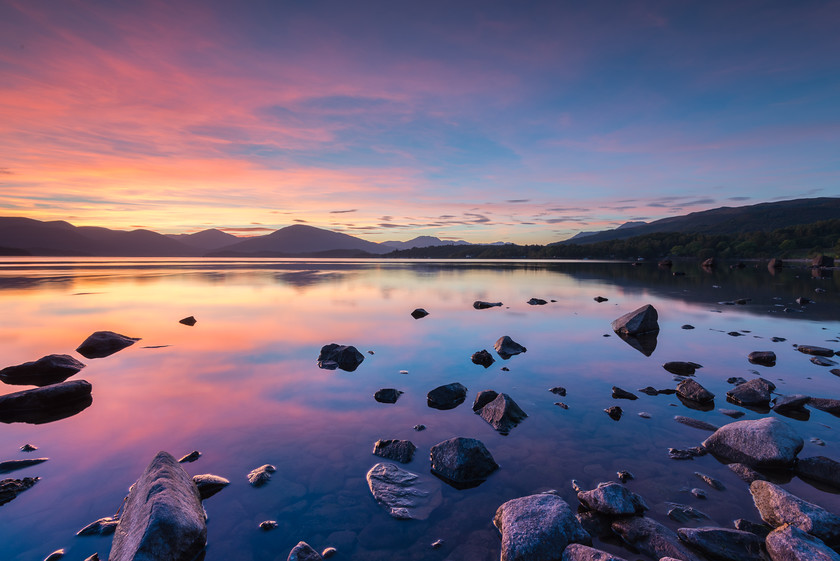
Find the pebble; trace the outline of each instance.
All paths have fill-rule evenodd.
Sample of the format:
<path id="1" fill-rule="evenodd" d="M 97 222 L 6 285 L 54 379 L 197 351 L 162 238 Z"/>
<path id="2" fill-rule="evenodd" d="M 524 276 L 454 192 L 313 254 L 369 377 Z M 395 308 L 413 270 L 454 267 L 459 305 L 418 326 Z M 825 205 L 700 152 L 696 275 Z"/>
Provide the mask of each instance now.
<path id="1" fill-rule="evenodd" d="M 259 524 L 259 528 L 264 531 L 267 531 L 272 530 L 278 527 L 278 523 L 276 521 L 272 520 L 265 520 Z"/>

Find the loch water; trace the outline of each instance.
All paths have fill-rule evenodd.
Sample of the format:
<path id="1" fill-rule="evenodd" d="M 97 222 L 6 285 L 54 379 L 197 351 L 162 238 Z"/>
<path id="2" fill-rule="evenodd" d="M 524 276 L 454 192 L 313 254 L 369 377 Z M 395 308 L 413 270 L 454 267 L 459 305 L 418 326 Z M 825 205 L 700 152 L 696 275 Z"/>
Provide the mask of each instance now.
<path id="1" fill-rule="evenodd" d="M 117 512 L 129 488 L 158 451 L 166 450 L 177 458 L 197 449 L 203 456 L 183 466 L 190 475 L 209 473 L 228 478 L 232 484 L 204 503 L 208 515 L 206 560 L 282 561 L 301 539 L 316 548 L 337 547 L 336 559 L 498 560 L 501 540 L 491 521 L 496 508 L 509 499 L 555 488 L 573 508 L 578 505 L 571 479 L 589 489 L 627 469 L 636 477 L 626 485 L 647 500 L 651 517 L 671 528 L 705 525 L 731 526 L 736 517 L 760 521 L 746 484 L 710 454 L 687 461 L 669 460 L 668 449 L 696 446 L 711 434 L 673 421 L 680 414 L 720 426 L 733 420 L 718 409 L 741 409 L 746 420 L 775 415 L 806 440 L 800 457 L 823 455 L 840 461 L 840 419 L 817 409 L 795 419 L 726 402 L 727 378 L 763 376 L 777 385 L 777 393 L 840 398 L 840 378 L 796 350 L 797 343 L 840 349 L 840 273 L 812 271 L 801 264 L 770 272 L 764 263 L 704 270 L 695 263 L 677 264 L 670 271 L 649 263 L 531 261 L 245 260 L 3 258 L 0 267 L 0 369 L 51 354 L 70 354 L 88 365 L 73 378 L 91 382 L 93 403 L 78 414 L 46 424 L 0 424 L 0 461 L 48 456 L 49 461 L 1 477 L 41 477 L 37 484 L 0 508 L 0 560 L 37 560 L 62 547 L 67 561 L 81 561 L 96 552 L 106 560 L 111 537 L 75 537 L 83 525 Z M 419 449 L 406 468 L 440 485 L 444 501 L 423 521 L 395 521 L 372 498 L 364 474 L 381 459 L 371 454 L 375 440 L 387 438 L 410 439 Z M 458 490 L 430 474 L 429 447 L 453 436 L 475 437 L 484 443 L 501 468 L 478 487 Z M 678 382 L 661 366 L 667 361 L 692 361 L 702 365 L 694 378 L 717 396 L 711 410 L 693 409 L 673 395 L 647 396 L 638 388 L 675 388 Z M 660 330 L 654 351 L 647 357 L 611 332 L 610 321 L 647 303 L 658 310 Z M 470 408 L 475 395 L 485 388 L 509 394 L 529 416 L 506 436 L 498 433 Z M 142 340 L 110 357 L 87 360 L 74 351 L 89 334 L 105 329 Z M 322 346 L 331 343 L 356 346 L 366 358 L 355 372 L 319 369 L 315 361 Z M 802 498 L 840 514 L 838 491 L 783 475 L 782 487 Z M 467 402 L 446 412 L 427 407 L 426 392 L 453 381 L 468 387 Z M 667 518 L 669 501 L 690 505 L 708 514 L 710 520 L 679 524 Z M 247 472 L 268 462 L 278 468 L 269 484 L 258 489 L 247 484 Z M 528 350 L 505 361 L 493 351 L 494 342 L 505 334 Z M 748 363 L 748 353 L 774 350 L 778 364 L 769 368 Z M 372 396 L 381 387 L 404 391 L 395 404 L 377 403 Z M 611 539 L 594 545 L 629 558 L 642 558 Z M 487 369 L 471 362 L 470 355 L 486 348 L 497 360 Z M 638 401 L 612 399 L 612 385 L 636 393 Z M 721 480 L 723 492 L 705 486 L 695 471 Z M 472 308 L 474 300 L 501 301 L 504 306 L 482 310 Z M 624 416 L 615 422 L 603 410 L 616 404 Z M 264 520 L 276 520 L 279 527 L 266 533 L 257 527 Z M 420 306 L 430 314 L 416 321 L 409 313 Z M 198 320 L 192 328 L 178 322 L 191 314 Z M 568 389 L 564 398 L 548 391 L 555 385 Z M 706 499 L 694 498 L 689 489 L 704 488 Z M 2 395 L 29 388 L 3 385 Z M 38 446 L 36 453 L 20 452 L 26 442 Z M 544 298 L 546 305 L 528 305 L 529 298 Z"/>

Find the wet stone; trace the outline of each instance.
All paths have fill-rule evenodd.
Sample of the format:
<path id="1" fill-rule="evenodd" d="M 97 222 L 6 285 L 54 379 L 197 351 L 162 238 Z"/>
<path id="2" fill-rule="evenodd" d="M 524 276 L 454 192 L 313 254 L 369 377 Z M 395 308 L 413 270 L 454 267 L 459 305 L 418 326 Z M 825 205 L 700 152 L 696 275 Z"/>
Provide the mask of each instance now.
<path id="1" fill-rule="evenodd" d="M 748 359 L 750 363 L 764 366 L 769 367 L 773 367 L 776 363 L 776 354 L 772 351 L 755 351 L 748 354 Z"/>
<path id="2" fill-rule="evenodd" d="M 526 352 L 527 350 L 524 346 L 512 340 L 509 336 L 506 335 L 501 337 L 495 342 L 494 347 L 500 357 L 506 360 L 515 355 Z"/>
<path id="3" fill-rule="evenodd" d="M 30 452 L 34 451 L 38 449 L 36 446 L 27 443 L 20 447 L 20 451 L 25 452 Z"/>
<path id="4" fill-rule="evenodd" d="M 612 330 L 619 334 L 632 336 L 650 332 L 659 331 L 658 314 L 656 310 L 653 306 L 648 304 L 626 314 L 618 318 L 611 323 Z"/>
<path id="5" fill-rule="evenodd" d="M 499 394 L 493 390 L 482 390 L 477 394 L 472 407 L 473 411 L 477 413 L 486 405 L 494 400 Z"/>
<path id="6" fill-rule="evenodd" d="M 763 540 L 772 530 L 772 528 L 764 524 L 757 523 L 744 519 L 735 519 L 734 524 L 735 528 L 742 531 L 749 532 L 761 537 Z"/>
<path id="7" fill-rule="evenodd" d="M 194 326 L 197 322 L 196 318 L 193 316 L 189 316 L 179 320 L 179 323 L 188 326 Z"/>
<path id="8" fill-rule="evenodd" d="M 840 463 L 824 456 L 816 456 L 807 458 L 800 458 L 795 466 L 795 471 L 798 476 L 807 478 L 840 489 Z"/>
<path id="9" fill-rule="evenodd" d="M 429 315 L 429 314 L 425 309 L 421 308 L 417 308 L 411 312 L 411 316 L 416 320 L 416 319 L 420 319 Z"/>
<path id="10" fill-rule="evenodd" d="M 550 391 L 555 394 L 561 396 L 566 396 L 567 392 L 565 387 L 557 386 L 552 388 L 548 391 Z"/>
<path id="11" fill-rule="evenodd" d="M 681 540 L 699 550 L 711 559 L 729 559 L 741 561 L 764 561 L 763 547 L 764 543 L 762 538 L 751 533 L 729 528 L 704 527 L 700 528 L 681 528 L 676 531 Z"/>
<path id="12" fill-rule="evenodd" d="M 368 471 L 366 478 L 372 495 L 389 513 L 394 518 L 406 520 L 410 519 L 425 520 L 442 501 L 440 483 L 433 479 L 425 479 L 417 474 L 410 472 L 399 467 L 395 464 L 382 462 L 375 465 Z"/>
<path id="13" fill-rule="evenodd" d="M 659 391 L 651 386 L 647 386 L 647 387 L 636 390 L 647 395 L 651 396 L 655 396 L 659 394 Z"/>
<path id="14" fill-rule="evenodd" d="M 806 345 L 798 345 L 797 350 L 802 353 L 816 356 L 829 357 L 833 356 L 835 354 L 833 350 L 828 348 L 818 346 Z"/>
<path id="15" fill-rule="evenodd" d="M 195 450 L 184 456 L 177 461 L 180 463 L 186 463 L 193 462 L 200 458 L 202 454 L 199 451 Z"/>
<path id="16" fill-rule="evenodd" d="M 740 463 L 730 463 L 727 467 L 740 478 L 745 482 L 749 484 L 757 480 L 766 480 L 765 476 L 747 465 Z"/>
<path id="17" fill-rule="evenodd" d="M 667 515 L 670 519 L 680 523 L 684 523 L 693 520 L 709 519 L 709 516 L 697 509 L 688 505 L 677 503 L 667 502 L 666 504 L 669 508 Z"/>
<path id="18" fill-rule="evenodd" d="M 769 533 L 764 543 L 773 561 L 840 561 L 840 554 L 828 547 L 822 540 L 809 534 L 790 524 L 786 524 Z"/>
<path id="19" fill-rule="evenodd" d="M 578 492 L 577 498 L 585 508 L 610 516 L 617 516 L 635 514 L 641 514 L 650 508 L 642 498 L 616 482 L 605 482 L 599 484 L 597 488 L 587 491 Z"/>
<path id="20" fill-rule="evenodd" d="M 481 417 L 486 421 L 496 430 L 502 434 L 507 434 L 528 416 L 516 403 L 509 395 L 503 393 L 497 395 L 494 399 L 482 407 L 478 412 Z"/>
<path id="21" fill-rule="evenodd" d="M 458 382 L 440 386 L 430 391 L 427 395 L 427 405 L 432 408 L 443 410 L 453 409 L 462 403 L 466 397 L 467 388 Z"/>
<path id="22" fill-rule="evenodd" d="M 593 300 L 599 303 L 600 303 L 608 301 L 608 299 L 604 297 L 600 296 L 596 296 Z"/>
<path id="23" fill-rule="evenodd" d="M 665 557 L 672 557 L 685 561 L 701 561 L 699 557 L 686 548 L 675 533 L 661 524 L 647 517 L 625 517 L 612 522 L 612 529 L 626 542 L 650 557 L 657 559 Z"/>
<path id="24" fill-rule="evenodd" d="M 702 368 L 702 365 L 693 362 L 674 361 L 670 362 L 663 363 L 663 368 L 670 373 L 678 375 L 689 376 L 693 376 L 698 368 Z"/>
<path id="25" fill-rule="evenodd" d="M 676 390 L 677 395 L 687 400 L 699 403 L 707 403 L 713 401 L 714 397 L 714 394 L 705 389 L 702 385 L 692 379 L 686 379 L 679 383 Z"/>
<path id="26" fill-rule="evenodd" d="M 837 365 L 837 362 L 823 357 L 818 356 L 810 357 L 810 362 L 818 366 L 828 367 Z"/>
<path id="27" fill-rule="evenodd" d="M 396 403 L 399 397 L 403 392 L 393 388 L 383 388 L 375 392 L 374 398 L 377 402 L 391 404 Z"/>
<path id="28" fill-rule="evenodd" d="M 475 301 L 472 306 L 476 309 L 485 309 L 495 307 L 500 307 L 503 305 L 502 302 L 496 302 L 494 303 L 482 301 Z"/>
<path id="29" fill-rule="evenodd" d="M 570 544 L 563 552 L 562 561 L 627 561 L 623 558 L 602 550 L 597 549 L 581 544 Z"/>
<path id="30" fill-rule="evenodd" d="M 114 533 L 119 522 L 119 520 L 112 517 L 104 517 L 92 522 L 81 529 L 75 534 L 78 536 L 84 536 L 109 535 Z"/>
<path id="31" fill-rule="evenodd" d="M 230 484 L 229 480 L 225 478 L 211 474 L 199 474 L 192 477 L 193 482 L 195 483 L 202 501 L 213 496 Z"/>
<path id="32" fill-rule="evenodd" d="M 322 347 L 317 360 L 318 367 L 322 369 L 332 370 L 339 369 L 350 372 L 354 372 L 364 360 L 364 356 L 353 346 L 340 345 L 335 343 L 331 343 Z"/>
<path id="33" fill-rule="evenodd" d="M 740 384 L 727 392 L 727 398 L 733 402 L 742 405 L 765 406 L 769 404 L 771 393 L 776 387 L 773 383 L 761 378 L 756 378 Z"/>
<path id="34" fill-rule="evenodd" d="M 629 480 L 635 479 L 632 473 L 628 471 L 624 470 L 622 470 L 617 472 L 617 476 L 619 480 L 621 483 L 625 483 Z"/>
<path id="35" fill-rule="evenodd" d="M 69 355 L 49 355 L 34 361 L 4 368 L 0 372 L 0 381 L 14 385 L 27 385 L 44 386 L 61 382 L 79 372 L 85 365 Z"/>
<path id="36" fill-rule="evenodd" d="M 743 463 L 755 467 L 787 467 L 793 464 L 797 454 L 803 447 L 804 441 L 789 425 L 771 416 L 755 420 L 737 421 L 726 425 L 707 438 L 703 445 L 714 455 L 731 461 Z"/>
<path id="37" fill-rule="evenodd" d="M 471 357 L 471 361 L 475 364 L 483 366 L 485 368 L 487 368 L 493 364 L 495 360 L 491 354 L 485 349 L 480 351 L 475 352 Z"/>
<path id="38" fill-rule="evenodd" d="M 612 397 L 616 399 L 638 400 L 638 396 L 632 393 L 622 389 L 616 386 L 612 386 Z"/>
<path id="39" fill-rule="evenodd" d="M 455 437 L 436 444 L 430 449 L 431 471 L 453 487 L 460 489 L 464 489 L 478 486 L 499 467 L 483 443 L 477 439 L 461 437 Z"/>
<path id="40" fill-rule="evenodd" d="M 706 474 L 700 472 L 696 472 L 693 474 L 699 478 L 712 488 L 718 491 L 726 490 L 724 484 L 720 481 Z"/>
<path id="41" fill-rule="evenodd" d="M 840 544 L 840 517 L 826 510 L 819 506 L 799 498 L 778 486 L 768 481 L 754 481 L 750 486 L 750 492 L 763 521 L 774 527 L 789 523 L 831 545 Z"/>
<path id="42" fill-rule="evenodd" d="M 49 460 L 46 458 L 31 458 L 33 459 L 13 460 L 9 460 L 0 462 L 0 475 L 21 469 L 40 464 Z"/>
<path id="43" fill-rule="evenodd" d="M 742 411 L 735 410 L 729 409 L 718 409 L 719 412 L 723 414 L 736 419 L 744 416 L 746 414 Z"/>
<path id="44" fill-rule="evenodd" d="M 700 420 L 688 417 L 678 415 L 674 417 L 674 420 L 680 423 L 690 427 L 695 428 L 712 432 L 717 431 L 719 427 L 710 423 Z"/>
<path id="45" fill-rule="evenodd" d="M 825 398 L 817 398 L 811 397 L 808 402 L 808 405 L 817 409 L 836 415 L 840 415 L 840 400 Z"/>
<path id="46" fill-rule="evenodd" d="M 90 335 L 75 351 L 89 359 L 107 357 L 134 344 L 139 338 L 128 337 L 120 334 L 109 331 L 98 331 Z"/>
<path id="47" fill-rule="evenodd" d="M 698 488 L 693 488 L 689 491 L 695 498 L 702 499 L 706 499 L 707 497 L 705 491 L 702 490 Z"/>
<path id="48" fill-rule="evenodd" d="M 251 471 L 247 476 L 247 478 L 250 484 L 255 487 L 261 487 L 270 481 L 272 473 L 276 472 L 276 467 L 270 464 L 266 464 Z"/>
<path id="49" fill-rule="evenodd" d="M 531 298 L 527 303 L 527 304 L 532 305 L 546 305 L 548 301 L 538 298 Z"/>
<path id="50" fill-rule="evenodd" d="M 287 561 L 322 561 L 323 557 L 306 542 L 300 541 L 290 552 L 287 558 Z"/>
<path id="51" fill-rule="evenodd" d="M 797 395 L 780 396 L 776 397 L 773 401 L 774 404 L 772 408 L 776 412 L 781 413 L 801 411 L 804 411 L 805 405 L 809 402 L 810 397 L 805 395 L 795 394 Z"/>
<path id="52" fill-rule="evenodd" d="M 410 463 L 416 450 L 416 446 L 412 442 L 407 440 L 387 439 L 381 439 L 376 441 L 373 450 L 373 454 L 389 460 L 397 461 L 401 463 Z"/>
<path id="53" fill-rule="evenodd" d="M 616 421 L 620 420 L 621 416 L 622 416 L 623 412 L 621 408 L 617 406 L 612 406 L 604 410 L 608 415 L 612 419 Z"/>
<path id="54" fill-rule="evenodd" d="M 29 489 L 41 479 L 38 477 L 25 477 L 21 479 L 15 479 L 9 478 L 0 480 L 0 505 L 8 503 L 24 491 Z"/>
<path id="55" fill-rule="evenodd" d="M 264 531 L 268 531 L 278 528 L 278 523 L 274 520 L 266 520 L 259 523 L 259 529 Z"/>

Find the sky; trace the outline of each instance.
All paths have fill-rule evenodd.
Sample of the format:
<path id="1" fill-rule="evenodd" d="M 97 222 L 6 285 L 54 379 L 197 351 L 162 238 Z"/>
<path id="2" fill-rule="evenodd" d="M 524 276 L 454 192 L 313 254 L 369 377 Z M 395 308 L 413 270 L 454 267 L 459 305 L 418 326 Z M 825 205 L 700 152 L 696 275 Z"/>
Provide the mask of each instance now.
<path id="1" fill-rule="evenodd" d="M 132 0 L 0 0 L 0 214 L 122 229 L 147 228 L 163 233 L 190 233 L 213 227 L 238 235 L 259 235 L 299 222 L 376 241 L 405 240 L 421 235 L 478 242 L 546 243 L 640 219 L 646 221 L 713 208 L 796 198 L 840 195 L 840 2 L 833 0 L 769 1 L 649 0 L 627 1 L 508 1 L 184 0 L 179 2 Z"/>

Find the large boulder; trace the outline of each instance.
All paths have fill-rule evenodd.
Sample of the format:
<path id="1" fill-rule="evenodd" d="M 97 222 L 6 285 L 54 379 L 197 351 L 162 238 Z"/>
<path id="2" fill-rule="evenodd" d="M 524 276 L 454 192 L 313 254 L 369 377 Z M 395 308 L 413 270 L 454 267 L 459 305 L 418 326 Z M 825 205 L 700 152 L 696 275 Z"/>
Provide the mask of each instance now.
<path id="1" fill-rule="evenodd" d="M 47 423 L 74 415 L 91 405 L 92 401 L 91 393 L 92 385 L 85 380 L 74 380 L 0 396 L 0 421 L 5 423 L 20 422 L 35 424 Z"/>
<path id="2" fill-rule="evenodd" d="M 840 554 L 830 548 L 821 540 L 809 534 L 790 524 L 786 524 L 769 533 L 765 541 L 767 551 L 773 561 L 840 561 Z"/>
<path id="3" fill-rule="evenodd" d="M 715 395 L 709 391 L 696 381 L 690 378 L 680 381 L 676 389 L 676 394 L 680 397 L 687 400 L 699 403 L 708 403 L 714 400 Z"/>
<path id="4" fill-rule="evenodd" d="M 131 489 L 113 539 L 109 561 L 192 561 L 206 546 L 206 528 L 204 512 L 196 486 L 174 457 L 165 452 L 159 452 Z"/>
<path id="5" fill-rule="evenodd" d="M 501 534 L 502 545 L 501 552 L 501 561 L 556 561 L 567 546 L 571 543 L 591 544 L 591 537 L 583 528 L 569 505 L 560 497 L 552 493 L 542 493 L 509 500 L 501 505 L 496 511 L 493 522 Z"/>
<path id="6" fill-rule="evenodd" d="M 771 392 L 776 389 L 774 384 L 762 378 L 755 378 L 746 382 L 739 384 L 727 392 L 727 398 L 731 401 L 740 405 L 753 406 L 768 406 L 771 396 Z"/>
<path id="7" fill-rule="evenodd" d="M 319 368 L 331 370 L 339 369 L 350 372 L 354 372 L 364 360 L 364 356 L 353 346 L 348 346 L 332 343 L 322 347 L 317 362 Z"/>
<path id="8" fill-rule="evenodd" d="M 660 559 L 664 557 L 671 557 L 685 561 L 702 561 L 699 557 L 686 548 L 675 533 L 661 524 L 647 517 L 634 517 L 619 518 L 611 524 L 612 530 L 620 536 L 624 541 L 645 554 L 655 559 Z"/>
<path id="9" fill-rule="evenodd" d="M 494 344 L 495 349 L 501 358 L 506 360 L 515 355 L 526 352 L 526 348 L 520 344 L 512 340 L 509 336 L 506 335 L 499 338 Z"/>
<path id="10" fill-rule="evenodd" d="M 432 446 L 430 453 L 432 472 L 454 487 L 461 489 L 474 487 L 480 484 L 499 467 L 483 443 L 477 439 L 462 437 L 454 437 Z"/>
<path id="11" fill-rule="evenodd" d="M 658 314 L 656 310 L 653 306 L 648 304 L 624 315 L 611 322 L 611 327 L 617 334 L 634 336 L 645 333 L 659 331 Z"/>
<path id="12" fill-rule="evenodd" d="M 481 417 L 486 421 L 496 430 L 502 434 L 507 434 L 518 424 L 528 416 L 515 402 L 508 394 L 503 393 L 497 395 L 493 400 L 481 407 L 478 412 Z"/>
<path id="13" fill-rule="evenodd" d="M 771 482 L 758 480 L 751 483 L 750 488 L 754 503 L 760 514 L 763 521 L 773 527 L 778 527 L 784 524 L 791 524 L 831 545 L 840 545 L 840 517 L 814 504 L 797 497 Z"/>
<path id="14" fill-rule="evenodd" d="M 467 388 L 458 382 L 440 386 L 427 393 L 427 406 L 441 410 L 453 409 L 462 403 L 466 399 Z"/>
<path id="15" fill-rule="evenodd" d="M 783 422 L 773 417 L 766 417 L 761 419 L 738 421 L 724 425 L 703 442 L 703 446 L 714 455 L 732 462 L 736 462 L 759 468 L 788 467 L 792 465 L 804 444 L 803 440 L 793 429 Z"/>
<path id="16" fill-rule="evenodd" d="M 626 561 L 625 559 L 616 555 L 581 544 L 569 544 L 563 552 L 562 561 Z"/>
<path id="17" fill-rule="evenodd" d="M 587 491 L 577 492 L 577 498 L 585 508 L 610 516 L 632 515 L 640 514 L 649 509 L 643 498 L 616 482 L 604 482 L 599 484 L 597 488 Z"/>
<path id="18" fill-rule="evenodd" d="M 76 350 L 80 354 L 86 358 L 90 359 L 107 357 L 133 344 L 141 339 L 129 337 L 110 331 L 98 331 L 90 335 Z"/>
<path id="19" fill-rule="evenodd" d="M 0 381 L 13 385 L 25 385 L 44 386 L 61 382 L 79 372 L 85 365 L 69 355 L 52 354 L 42 357 L 36 361 L 28 362 L 18 365 L 6 367 L 0 371 Z"/>
<path id="20" fill-rule="evenodd" d="M 418 475 L 403 469 L 395 464 L 383 462 L 375 465 L 368 471 L 366 477 L 369 488 L 375 500 L 388 510 L 391 516 L 398 519 L 410 519 L 425 520 L 435 508 L 441 504 L 442 498 L 440 483 L 432 478 L 425 479 Z"/>
<path id="21" fill-rule="evenodd" d="M 681 528 L 676 531 L 681 540 L 699 550 L 705 555 L 711 559 L 747 561 L 765 561 L 763 550 L 764 540 L 759 536 L 750 532 L 730 528 L 710 527 L 701 527 L 697 528 Z"/>

